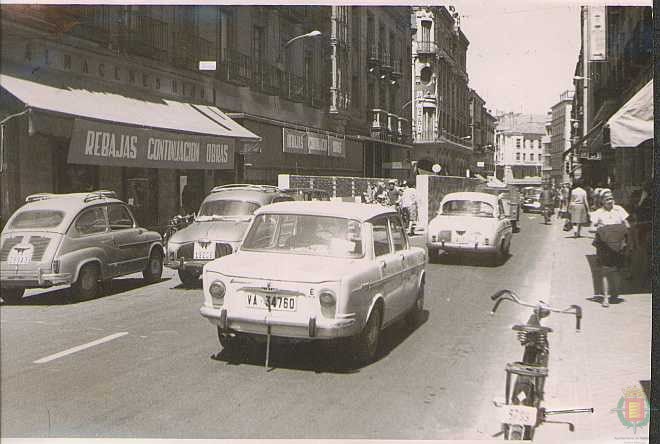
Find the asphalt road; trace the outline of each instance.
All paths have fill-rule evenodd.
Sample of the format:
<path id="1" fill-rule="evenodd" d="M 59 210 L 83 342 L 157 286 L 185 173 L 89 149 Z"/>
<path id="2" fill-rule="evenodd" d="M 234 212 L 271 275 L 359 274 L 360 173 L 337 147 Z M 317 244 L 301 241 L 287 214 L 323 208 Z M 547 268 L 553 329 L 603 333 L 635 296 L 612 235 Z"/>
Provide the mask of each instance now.
<path id="1" fill-rule="evenodd" d="M 275 345 L 271 352 L 271 369 L 264 369 L 265 350 L 256 347 L 250 353 L 228 356 L 218 344 L 214 327 L 199 315 L 202 289 L 184 289 L 171 271 L 159 283 L 144 287 L 137 275 L 114 281 L 112 288 L 96 299 L 79 303 L 65 303 L 62 290 L 30 291 L 22 304 L 1 306 L 0 429 L 3 437 L 253 438 L 488 439 L 500 430 L 492 398 L 503 395 L 505 361 L 519 358 L 521 351 L 509 326 L 529 315 L 519 308 L 505 305 L 492 317 L 489 295 L 502 288 L 510 288 L 531 299 L 542 299 L 551 258 L 551 228 L 543 225 L 540 216 L 521 215 L 522 230 L 513 237 L 510 259 L 498 267 L 467 259 L 427 265 L 426 320 L 413 330 L 401 322 L 385 331 L 379 360 L 365 367 L 355 368 L 339 359 L 337 352 L 309 345 Z M 414 242 L 423 243 L 421 235 Z"/>

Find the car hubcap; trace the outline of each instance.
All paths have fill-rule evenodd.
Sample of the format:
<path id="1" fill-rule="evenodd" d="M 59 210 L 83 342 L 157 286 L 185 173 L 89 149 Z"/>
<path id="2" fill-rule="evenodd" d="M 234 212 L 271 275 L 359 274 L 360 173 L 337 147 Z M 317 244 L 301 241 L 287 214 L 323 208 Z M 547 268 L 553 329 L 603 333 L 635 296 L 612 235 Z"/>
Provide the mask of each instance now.
<path id="1" fill-rule="evenodd" d="M 375 311 L 372 316 L 367 334 L 367 338 L 370 349 L 374 348 L 376 344 L 378 336 L 379 320 L 379 312 Z"/>
<path id="2" fill-rule="evenodd" d="M 92 272 L 87 272 L 83 277 L 83 288 L 86 290 L 90 290 L 94 287 L 95 281 L 95 277 Z"/>
<path id="3" fill-rule="evenodd" d="M 157 274 L 159 270 L 160 266 L 160 260 L 159 262 L 158 258 L 152 258 L 151 263 L 151 270 L 153 274 Z"/>

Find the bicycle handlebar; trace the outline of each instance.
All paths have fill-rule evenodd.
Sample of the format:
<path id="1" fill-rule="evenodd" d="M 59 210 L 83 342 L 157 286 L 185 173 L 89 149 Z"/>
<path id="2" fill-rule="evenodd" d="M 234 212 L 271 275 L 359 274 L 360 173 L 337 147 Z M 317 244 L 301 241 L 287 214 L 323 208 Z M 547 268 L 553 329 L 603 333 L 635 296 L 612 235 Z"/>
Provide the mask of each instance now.
<path id="1" fill-rule="evenodd" d="M 582 310 L 580 306 L 576 305 L 572 305 L 564 309 L 558 309 L 553 307 L 542 301 L 540 301 L 536 304 L 531 304 L 520 299 L 516 293 L 511 290 L 505 289 L 498 291 L 491 296 L 491 300 L 496 301 L 491 312 L 491 316 L 495 313 L 500 303 L 506 300 L 510 301 L 522 306 L 539 310 L 546 310 L 549 312 L 568 314 L 574 314 L 576 317 L 576 330 L 580 332 L 582 314 Z"/>

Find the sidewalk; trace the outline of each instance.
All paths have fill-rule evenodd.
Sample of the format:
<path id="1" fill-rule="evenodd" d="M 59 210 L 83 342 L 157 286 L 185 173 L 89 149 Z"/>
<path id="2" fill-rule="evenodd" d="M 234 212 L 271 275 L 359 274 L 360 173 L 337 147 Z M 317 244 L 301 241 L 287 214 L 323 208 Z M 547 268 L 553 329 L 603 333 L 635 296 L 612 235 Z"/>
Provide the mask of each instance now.
<path id="1" fill-rule="evenodd" d="M 546 382 L 544 404 L 547 409 L 594 408 L 594 414 L 571 414 L 551 416 L 549 420 L 572 422 L 576 429 L 571 433 L 567 424 L 544 423 L 536 431 L 534 442 L 562 443 L 573 441 L 589 441 L 601 443 L 648 442 L 649 424 L 638 420 L 649 417 L 643 409 L 650 407 L 648 403 L 640 403 L 640 399 L 650 395 L 651 366 L 650 359 L 651 337 L 651 294 L 634 289 L 630 281 L 623 281 L 620 303 L 611 303 L 609 308 L 601 308 L 600 301 L 592 299 L 595 292 L 592 272 L 595 268 L 595 248 L 591 245 L 594 235 L 586 230 L 581 231 L 584 237 L 575 239 L 561 229 L 563 224 L 555 219 L 551 228 L 554 239 L 552 249 L 551 290 L 549 303 L 557 307 L 566 307 L 572 304 L 580 305 L 583 309 L 582 332 L 575 333 L 575 317 L 553 314 L 544 323 L 555 331 L 549 335 L 550 349 L 549 376 Z M 631 398 L 637 396 L 637 404 L 629 398 L 631 407 L 626 410 L 625 397 Z M 635 419 L 635 405 L 643 407 L 636 412 L 642 416 Z M 623 391 L 630 388 L 639 390 L 636 394 Z M 636 428 L 631 426 L 636 422 L 642 426 Z M 621 413 L 611 410 L 621 408 Z"/>

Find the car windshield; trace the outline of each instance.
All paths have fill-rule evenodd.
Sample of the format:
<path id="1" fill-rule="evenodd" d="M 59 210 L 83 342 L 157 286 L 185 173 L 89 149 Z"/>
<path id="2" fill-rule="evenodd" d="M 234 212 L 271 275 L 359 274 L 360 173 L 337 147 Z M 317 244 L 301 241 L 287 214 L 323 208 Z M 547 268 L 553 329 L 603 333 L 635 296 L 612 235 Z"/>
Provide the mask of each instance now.
<path id="1" fill-rule="evenodd" d="M 494 217 L 494 210 L 492 205 L 486 202 L 474 200 L 451 200 L 444 203 L 442 210 L 442 215 L 468 215 L 482 217 Z"/>
<path id="2" fill-rule="evenodd" d="M 248 216 L 252 215 L 259 205 L 253 202 L 250 202 L 234 200 L 221 199 L 219 200 L 210 200 L 203 203 L 197 216 L 197 220 L 210 220 L 217 217 L 233 217 Z"/>
<path id="3" fill-rule="evenodd" d="M 309 215 L 279 214 L 263 214 L 256 217 L 243 243 L 241 250 L 271 251 L 280 253 L 297 254 L 306 254 L 320 256 L 347 257 L 355 258 L 363 256 L 363 250 L 361 234 L 361 224 L 357 221 L 344 218 Z"/>
<path id="4" fill-rule="evenodd" d="M 42 210 L 27 210 L 19 212 L 11 221 L 10 228 L 15 229 L 30 229 L 53 228 L 59 226 L 64 217 L 64 212 L 56 210 L 50 210 L 44 209 Z"/>

